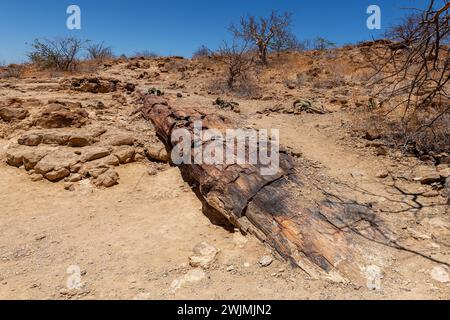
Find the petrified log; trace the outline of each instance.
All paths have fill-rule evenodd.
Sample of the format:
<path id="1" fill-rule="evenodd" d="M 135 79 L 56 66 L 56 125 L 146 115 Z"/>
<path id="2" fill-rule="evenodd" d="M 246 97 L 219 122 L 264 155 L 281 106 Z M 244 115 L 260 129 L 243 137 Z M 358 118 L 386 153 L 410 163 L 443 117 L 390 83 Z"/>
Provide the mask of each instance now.
<path id="1" fill-rule="evenodd" d="M 301 194 L 305 187 L 296 173 L 294 159 L 286 153 L 280 153 L 279 169 L 272 175 L 261 175 L 262 164 L 179 164 L 184 178 L 196 183 L 200 195 L 208 207 L 226 218 L 243 232 L 253 234 L 278 252 L 282 256 L 315 278 L 323 272 L 356 281 L 360 280 L 362 265 L 357 252 L 354 248 L 356 234 L 375 240 L 385 240 L 385 236 L 379 230 L 373 214 L 365 207 L 352 203 L 337 202 L 325 197 L 319 203 L 303 203 Z M 200 106 L 183 105 L 180 101 L 170 101 L 163 98 L 147 95 L 144 100 L 143 116 L 154 124 L 156 132 L 171 152 L 181 141 L 173 138 L 172 133 L 177 129 L 186 129 L 194 136 L 194 122 L 202 121 L 203 129 L 214 129 L 224 132 L 228 128 L 233 128 L 233 123 L 229 119 Z M 212 141 L 201 141 L 205 146 Z"/>

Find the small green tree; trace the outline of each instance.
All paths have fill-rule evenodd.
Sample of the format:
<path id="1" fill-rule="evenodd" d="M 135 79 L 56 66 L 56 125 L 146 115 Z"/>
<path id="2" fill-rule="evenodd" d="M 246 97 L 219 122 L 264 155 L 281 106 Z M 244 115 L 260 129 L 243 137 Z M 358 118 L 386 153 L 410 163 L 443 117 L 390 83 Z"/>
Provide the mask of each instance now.
<path id="1" fill-rule="evenodd" d="M 324 51 L 328 50 L 332 48 L 336 47 L 336 44 L 333 42 L 329 40 L 322 37 L 317 37 L 313 42 L 313 46 L 315 50 Z"/>

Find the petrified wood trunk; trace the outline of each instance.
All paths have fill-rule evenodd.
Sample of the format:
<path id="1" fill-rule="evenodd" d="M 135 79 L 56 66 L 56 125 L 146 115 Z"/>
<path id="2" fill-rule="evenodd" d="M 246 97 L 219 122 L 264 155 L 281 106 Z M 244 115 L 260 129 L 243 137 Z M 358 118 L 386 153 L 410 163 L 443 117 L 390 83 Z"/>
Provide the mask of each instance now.
<path id="1" fill-rule="evenodd" d="M 384 238 L 373 222 L 375 217 L 364 207 L 353 204 L 336 203 L 327 198 L 316 205 L 299 203 L 299 195 L 304 187 L 300 178 L 296 175 L 293 157 L 280 152 L 280 163 L 279 170 L 271 176 L 261 175 L 261 164 L 245 165 L 231 164 L 227 165 L 183 164 L 179 165 L 184 177 L 197 184 L 201 196 L 205 202 L 242 231 L 251 233 L 274 249 L 283 257 L 314 277 L 323 272 L 358 281 L 360 277 L 362 265 L 358 263 L 358 255 L 353 248 L 355 233 L 360 233 L 355 222 L 366 221 L 364 236 L 375 239 Z M 228 128 L 234 128 L 231 121 L 206 108 L 184 105 L 178 101 L 172 101 L 149 95 L 145 99 L 142 111 L 145 118 L 153 123 L 157 133 L 166 145 L 169 151 L 173 150 L 179 141 L 172 141 L 172 134 L 175 129 L 184 128 L 193 133 L 193 123 L 202 120 L 203 129 L 216 129 L 223 132 Z"/>

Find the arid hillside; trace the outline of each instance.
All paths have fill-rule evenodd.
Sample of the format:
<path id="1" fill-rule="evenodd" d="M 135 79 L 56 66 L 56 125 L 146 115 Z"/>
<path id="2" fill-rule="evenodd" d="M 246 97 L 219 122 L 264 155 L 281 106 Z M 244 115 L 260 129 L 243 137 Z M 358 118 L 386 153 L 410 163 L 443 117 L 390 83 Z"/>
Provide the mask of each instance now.
<path id="1" fill-rule="evenodd" d="M 343 299 L 400 299 L 450 299 L 450 159 L 448 118 L 441 118 L 430 140 L 428 130 L 406 147 L 398 125 L 402 109 L 386 113 L 395 102 L 377 94 L 383 83 L 373 84 L 373 59 L 387 47 L 385 43 L 374 42 L 331 50 L 275 53 L 269 56 L 267 67 L 257 64 L 230 88 L 227 84 L 227 61 L 214 55 L 188 59 L 178 57 L 143 57 L 112 59 L 101 63 L 83 62 L 76 72 L 52 72 L 29 65 L 4 67 L 0 73 L 0 298 L 47 299 L 251 299 Z M 325 197 L 358 204 L 373 212 L 372 220 L 357 221 L 359 230 L 372 228 L 376 221 L 381 221 L 389 241 L 376 241 L 362 232 L 351 245 L 358 253 L 357 269 L 360 282 L 335 274 L 322 274 L 314 278 L 283 259 L 269 246 L 253 236 L 219 223 L 206 213 L 196 187 L 184 180 L 178 168 L 172 164 L 165 146 L 141 112 L 146 95 L 162 96 L 179 105 L 196 106 L 231 119 L 240 128 L 280 129 L 281 151 L 295 159 L 295 170 L 305 187 L 294 192 L 298 205 L 314 205 Z M 81 271 L 81 286 L 69 290 L 67 284 L 77 268 Z"/>

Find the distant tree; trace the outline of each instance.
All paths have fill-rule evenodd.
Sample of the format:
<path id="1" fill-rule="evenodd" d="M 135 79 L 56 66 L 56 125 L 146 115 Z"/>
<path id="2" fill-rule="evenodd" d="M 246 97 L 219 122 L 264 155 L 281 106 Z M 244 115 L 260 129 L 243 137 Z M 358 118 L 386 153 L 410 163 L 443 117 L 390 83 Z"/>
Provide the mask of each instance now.
<path id="1" fill-rule="evenodd" d="M 231 45 L 225 42 L 219 49 L 217 53 L 215 54 L 215 58 L 222 62 L 226 65 L 227 79 L 227 84 L 228 88 L 232 90 L 237 80 L 245 80 L 247 71 L 249 71 L 254 65 L 255 60 L 252 52 L 248 51 L 248 42 L 244 42 L 233 40 Z"/>
<path id="2" fill-rule="evenodd" d="M 192 58 L 195 59 L 208 56 L 212 54 L 212 51 L 204 45 L 203 45 L 197 49 L 193 54 Z"/>
<path id="3" fill-rule="evenodd" d="M 294 38 L 289 29 L 292 23 L 292 14 L 288 13 L 287 12 L 281 15 L 278 14 L 273 10 L 269 17 L 258 17 L 252 16 L 242 17 L 238 26 L 231 24 L 230 30 L 234 36 L 252 44 L 258 49 L 259 59 L 263 64 L 267 65 L 267 55 L 272 46 L 280 50 L 284 47 Z"/>
<path id="4" fill-rule="evenodd" d="M 274 38 L 269 45 L 270 49 L 273 51 L 277 52 L 277 54 L 279 54 L 284 51 L 303 51 L 304 49 L 301 42 L 296 38 L 296 36 L 287 30 L 281 30 Z"/>
<path id="5" fill-rule="evenodd" d="M 158 57 L 159 55 L 156 53 L 152 51 L 146 49 L 146 50 L 139 51 L 134 54 L 134 57 L 154 58 Z"/>
<path id="6" fill-rule="evenodd" d="M 318 37 L 313 40 L 313 46 L 314 50 L 324 51 L 336 47 L 336 44 L 333 42 L 329 40 L 322 37 Z"/>
<path id="7" fill-rule="evenodd" d="M 89 41 L 87 40 L 82 40 L 72 37 L 65 38 L 59 38 L 51 40 L 47 39 L 40 40 L 36 39 L 32 45 L 33 50 L 27 54 L 31 62 L 42 68 L 51 68 L 64 71 L 71 71 L 75 70 L 79 55 L 81 51 Z"/>
<path id="8" fill-rule="evenodd" d="M 87 47 L 88 57 L 90 59 L 94 60 L 103 61 L 114 57 L 114 55 L 111 47 L 106 47 L 103 42 L 96 44 L 92 44 Z"/>
<path id="9" fill-rule="evenodd" d="M 405 17 L 402 22 L 394 26 L 389 28 L 385 35 L 386 38 L 389 39 L 400 42 L 404 44 L 410 44 L 416 40 L 418 36 L 417 28 L 418 24 L 422 21 L 422 17 L 420 13 L 414 13 Z"/>

